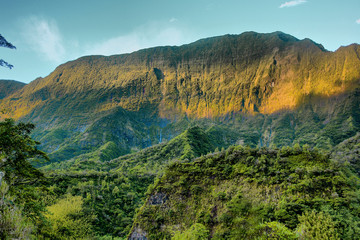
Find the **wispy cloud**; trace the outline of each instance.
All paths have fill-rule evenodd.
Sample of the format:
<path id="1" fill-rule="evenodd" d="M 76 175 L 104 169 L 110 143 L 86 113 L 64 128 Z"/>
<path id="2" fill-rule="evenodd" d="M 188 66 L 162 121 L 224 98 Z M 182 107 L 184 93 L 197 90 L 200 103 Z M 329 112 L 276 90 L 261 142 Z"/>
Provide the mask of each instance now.
<path id="1" fill-rule="evenodd" d="M 360 19 L 357 19 L 356 22 L 358 24 L 360 24 Z"/>
<path id="2" fill-rule="evenodd" d="M 47 19 L 34 16 L 31 16 L 23 21 L 23 26 L 22 33 L 25 40 L 28 43 L 32 50 L 37 52 L 47 60 L 58 63 L 62 61 L 65 55 L 65 49 L 63 43 L 63 39 L 55 21 Z"/>
<path id="3" fill-rule="evenodd" d="M 287 2 L 286 2 L 280 5 L 279 8 L 289 7 L 293 7 L 307 2 L 306 0 L 295 0 Z"/>
<path id="4" fill-rule="evenodd" d="M 179 20 L 176 18 L 172 17 L 169 21 L 170 23 L 177 22 Z"/>
<path id="5" fill-rule="evenodd" d="M 125 53 L 129 53 L 140 49 L 152 47 L 156 46 L 173 45 L 177 45 L 182 44 L 189 41 L 194 39 L 187 39 L 186 34 L 181 30 L 175 27 L 163 25 L 158 23 L 154 24 L 148 24 L 137 29 L 127 34 L 118 36 L 104 41 L 100 43 L 87 46 L 87 50 L 85 52 L 86 55 L 111 55 Z"/>

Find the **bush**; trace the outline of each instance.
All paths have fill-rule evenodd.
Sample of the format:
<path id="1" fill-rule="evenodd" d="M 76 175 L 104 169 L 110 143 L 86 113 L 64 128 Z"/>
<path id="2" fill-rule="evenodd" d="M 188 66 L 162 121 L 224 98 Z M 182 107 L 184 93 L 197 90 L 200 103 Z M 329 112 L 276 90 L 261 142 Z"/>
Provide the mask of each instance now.
<path id="1" fill-rule="evenodd" d="M 287 240 L 296 239 L 296 236 L 294 232 L 293 232 L 284 225 L 278 222 L 267 222 L 269 223 L 261 224 L 259 227 L 259 239 L 273 240 L 278 239 Z"/>
<path id="2" fill-rule="evenodd" d="M 300 222 L 296 230 L 299 239 L 309 240 L 316 239 L 326 239 L 333 240 L 340 239 L 337 232 L 335 227 L 335 223 L 330 215 L 322 212 L 310 211 L 312 212 L 306 212 L 302 215 L 298 217 Z"/>
<path id="3" fill-rule="evenodd" d="M 209 232 L 203 224 L 198 223 L 193 224 L 190 228 L 183 232 L 175 232 L 174 236 L 170 239 L 175 240 L 207 240 L 209 236 Z"/>

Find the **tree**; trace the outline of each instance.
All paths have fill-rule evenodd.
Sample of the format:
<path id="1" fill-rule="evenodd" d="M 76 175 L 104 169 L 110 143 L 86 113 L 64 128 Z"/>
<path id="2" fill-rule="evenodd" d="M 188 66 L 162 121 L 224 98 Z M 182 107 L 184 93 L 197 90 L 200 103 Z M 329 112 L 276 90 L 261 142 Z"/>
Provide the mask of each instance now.
<path id="1" fill-rule="evenodd" d="M 35 128 L 34 124 L 28 123 L 17 123 L 12 119 L 5 119 L 4 121 L 0 121 L 0 171 L 2 176 L 2 185 L 6 184 L 8 186 L 8 190 L 4 196 L 6 198 L 14 197 L 15 201 L 12 203 L 22 209 L 22 213 L 33 222 L 37 226 L 41 223 L 42 214 L 45 210 L 43 204 L 38 200 L 41 199 L 39 189 L 36 189 L 36 183 L 45 178 L 44 177 L 43 173 L 34 167 L 33 165 L 36 161 L 49 160 L 46 154 L 38 149 L 37 148 L 38 143 L 31 138 L 30 133 Z"/>
<path id="2" fill-rule="evenodd" d="M 11 190 L 12 185 L 30 184 L 39 180 L 44 175 L 40 171 L 33 166 L 30 161 L 34 162 L 38 160 L 49 160 L 46 154 L 38 149 L 37 146 L 40 143 L 33 140 L 30 135 L 31 131 L 34 129 L 35 125 L 30 123 L 17 123 L 12 119 L 6 119 L 0 122 L 0 171 L 4 173 L 4 179 L 9 185 Z"/>
<path id="3" fill-rule="evenodd" d="M 4 47 L 12 49 L 16 49 L 16 47 L 9 42 L 0 34 L 0 47 Z M 11 69 L 13 68 L 13 65 L 12 65 L 8 63 L 2 59 L 0 59 L 0 66 L 7 67 Z"/>
<path id="4" fill-rule="evenodd" d="M 297 228 L 298 239 L 321 239 L 336 240 L 340 239 L 337 232 L 336 225 L 332 218 L 329 214 L 321 212 L 312 211 L 303 213 L 299 218 L 300 223 Z"/>
<path id="5" fill-rule="evenodd" d="M 33 224 L 28 221 L 22 214 L 22 209 L 17 206 L 13 203 L 14 201 L 14 197 L 8 194 L 8 187 L 6 182 L 1 182 L 0 178 L 1 187 L 0 185 L 0 239 L 30 239 L 31 234 L 33 230 Z M 1 171 L 0 176 L 1 178 Z"/>
<path id="6" fill-rule="evenodd" d="M 33 223 L 40 223 L 41 214 L 45 209 L 38 203 L 34 197 L 34 189 L 33 184 L 43 177 L 43 174 L 32 165 L 30 160 L 41 159 L 48 159 L 45 153 L 37 149 L 38 142 L 34 141 L 30 136 L 31 131 L 35 125 L 28 123 L 17 123 L 12 119 L 6 119 L 0 122 L 0 239 L 28 239 L 32 231 L 34 225 L 29 220 L 31 219 Z"/>

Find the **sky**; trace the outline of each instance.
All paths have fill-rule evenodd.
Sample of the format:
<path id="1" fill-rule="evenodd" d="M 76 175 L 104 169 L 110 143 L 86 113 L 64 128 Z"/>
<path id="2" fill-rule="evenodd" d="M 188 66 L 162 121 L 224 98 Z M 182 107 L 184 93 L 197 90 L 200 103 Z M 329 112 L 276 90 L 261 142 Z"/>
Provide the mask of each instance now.
<path id="1" fill-rule="evenodd" d="M 169 45 L 181 45 L 190 43 L 199 39 L 227 34 L 240 34 L 246 31 L 253 31 L 264 33 L 279 31 L 290 34 L 300 39 L 309 38 L 316 42 L 321 44 L 330 51 L 334 51 L 340 47 L 354 43 L 360 43 L 360 0 L 220 0 L 102 0 L 63 0 L 59 1 L 43 0 L 0 0 L 0 34 L 18 48 L 16 50 L 0 47 L 0 58 L 15 66 L 11 70 L 0 66 L 0 79 L 12 79 L 28 83 L 39 77 L 46 77 L 59 65 L 86 55 L 112 55 L 132 52 L 144 48 Z"/>

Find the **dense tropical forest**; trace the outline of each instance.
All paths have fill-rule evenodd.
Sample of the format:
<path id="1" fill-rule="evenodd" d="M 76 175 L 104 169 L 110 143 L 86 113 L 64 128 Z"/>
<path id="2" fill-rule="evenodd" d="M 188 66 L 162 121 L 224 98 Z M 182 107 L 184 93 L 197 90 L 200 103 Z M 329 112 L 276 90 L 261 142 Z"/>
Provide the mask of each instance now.
<path id="1" fill-rule="evenodd" d="M 37 79 L 27 85 L 14 81 L 0 80 L 0 239 L 186 239 L 359 239 L 360 225 L 360 57 L 360 47 L 355 44 L 330 52 L 309 39 L 300 40 L 280 32 L 265 34 L 247 32 L 240 35 L 228 35 L 206 39 L 178 47 L 156 47 L 128 54 L 109 56 L 88 56 L 61 65 L 47 77 Z"/>
<path id="2" fill-rule="evenodd" d="M 22 237 L 41 239 L 120 239 L 128 237 L 132 239 L 206 239 L 210 238 L 218 239 L 357 239 L 360 226 L 359 211 L 359 166 L 360 139 L 358 135 L 339 144 L 330 152 L 299 145 L 279 149 L 255 148 L 240 146 L 232 146 L 225 150 L 215 149 L 207 133 L 199 127 L 190 128 L 182 134 L 165 144 L 161 144 L 108 162 L 79 162 L 60 167 L 56 164 L 37 169 L 26 160 L 37 158 L 47 160 L 45 153 L 36 149 L 36 144 L 29 135 L 32 125 L 7 120 L 1 123 L 1 149 L 7 164 L 2 164 L 1 168 L 4 173 L 1 187 L 2 239 Z"/>

